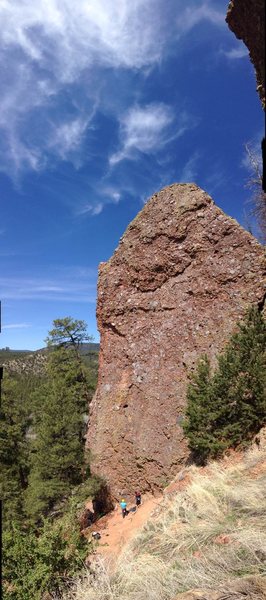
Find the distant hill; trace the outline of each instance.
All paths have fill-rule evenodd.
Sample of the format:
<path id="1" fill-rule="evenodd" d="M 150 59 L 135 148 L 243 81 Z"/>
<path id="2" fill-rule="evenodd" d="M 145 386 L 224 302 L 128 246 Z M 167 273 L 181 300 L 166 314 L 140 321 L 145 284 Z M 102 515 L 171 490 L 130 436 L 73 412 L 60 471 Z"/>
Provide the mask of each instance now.
<path id="1" fill-rule="evenodd" d="M 81 354 L 87 354 L 87 352 L 96 352 L 98 353 L 100 348 L 100 344 L 98 343 L 94 343 L 90 342 L 92 343 L 87 343 L 81 344 L 80 348 Z M 46 347 L 40 349 L 35 351 L 35 352 L 42 353 L 47 352 L 48 348 Z M 33 350 L 32 353 L 34 353 Z"/>
<path id="2" fill-rule="evenodd" d="M 9 371 L 18 373 L 27 372 L 38 374 L 42 374 L 44 369 L 44 364 L 46 360 L 46 356 L 49 349 L 45 347 L 35 351 L 27 350 L 14 350 L 7 348 L 0 349 L 0 366 L 6 366 Z M 100 344 L 96 343 L 87 343 L 81 345 L 81 353 L 84 363 L 91 366 L 91 368 L 94 364 L 97 369 L 98 360 L 98 356 Z"/>
<path id="3" fill-rule="evenodd" d="M 16 350 L 5 347 L 0 349 L 0 362 L 6 362 L 7 360 L 11 360 L 23 358 L 30 354 L 43 353 L 47 351 L 47 348 L 41 348 L 35 351 L 31 350 L 22 349 L 20 350 Z M 85 354 L 88 352 L 99 352 L 100 347 L 100 343 L 86 343 L 81 345 L 81 354 Z"/>
<path id="4" fill-rule="evenodd" d="M 98 343 L 83 343 L 81 347 L 81 354 L 85 354 L 88 352 L 96 352 L 98 353 L 100 349 L 100 344 Z"/>
<path id="5" fill-rule="evenodd" d="M 14 360 L 23 358 L 32 353 L 34 352 L 30 350 L 14 350 L 6 348 L 2 348 L 1 350 L 0 348 L 0 362 L 2 363 L 10 360 Z"/>

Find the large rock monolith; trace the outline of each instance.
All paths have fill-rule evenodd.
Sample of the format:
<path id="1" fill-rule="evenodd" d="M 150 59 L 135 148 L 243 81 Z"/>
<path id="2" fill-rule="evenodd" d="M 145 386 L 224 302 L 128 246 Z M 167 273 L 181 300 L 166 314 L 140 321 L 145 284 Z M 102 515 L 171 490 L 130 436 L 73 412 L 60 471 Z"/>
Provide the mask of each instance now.
<path id="1" fill-rule="evenodd" d="M 88 442 L 92 455 L 92 472 L 104 475 L 115 499 L 122 493 L 132 493 L 137 486 L 143 491 L 161 489 L 176 473 L 189 454 L 182 428 L 188 375 L 201 354 L 206 352 L 213 362 L 250 303 L 262 305 L 264 294 L 264 252 L 259 243 L 234 220 L 222 212 L 205 192 L 193 184 L 173 184 L 151 198 L 127 229 L 111 260 L 100 265 L 98 288 L 97 319 L 101 337 L 98 387 L 91 405 L 88 435 Z"/>

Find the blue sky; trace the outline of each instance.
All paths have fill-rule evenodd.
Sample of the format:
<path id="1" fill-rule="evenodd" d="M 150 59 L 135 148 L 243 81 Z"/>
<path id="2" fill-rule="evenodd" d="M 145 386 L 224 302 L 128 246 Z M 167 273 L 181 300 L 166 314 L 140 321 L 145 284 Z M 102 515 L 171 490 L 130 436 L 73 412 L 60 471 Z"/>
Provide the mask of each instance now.
<path id="1" fill-rule="evenodd" d="M 247 141 L 258 147 L 263 129 L 263 114 L 256 91 L 255 75 L 245 46 L 228 30 L 225 19 L 228 1 L 218 0 L 77 0 L 4 0 L 0 6 L 1 31 L 0 37 L 1 85 L 0 110 L 0 170 L 1 192 L 0 255 L 0 295 L 2 302 L 2 329 L 0 347 L 36 349 L 41 347 L 54 318 L 69 316 L 87 321 L 89 331 L 98 342 L 95 313 L 98 264 L 111 256 L 127 226 L 153 193 L 174 182 L 195 182 L 211 195 L 220 208 L 244 225 L 250 191 L 245 187 L 249 174 L 244 145 Z"/>

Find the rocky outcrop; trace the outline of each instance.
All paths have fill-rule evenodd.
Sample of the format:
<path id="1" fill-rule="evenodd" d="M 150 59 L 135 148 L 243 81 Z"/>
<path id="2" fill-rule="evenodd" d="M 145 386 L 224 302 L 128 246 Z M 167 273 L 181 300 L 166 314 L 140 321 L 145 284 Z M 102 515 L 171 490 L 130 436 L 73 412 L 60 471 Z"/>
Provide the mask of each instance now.
<path id="1" fill-rule="evenodd" d="M 229 3 L 226 20 L 231 31 L 235 34 L 237 38 L 243 40 L 249 51 L 251 61 L 255 67 L 257 82 L 257 89 L 264 109 L 265 111 L 265 4 L 264 0 L 231 0 Z"/>
<path id="2" fill-rule="evenodd" d="M 47 352 L 43 351 L 38 352 L 30 353 L 28 355 L 21 358 L 6 360 L 3 364 L 4 370 L 11 374 L 26 375 L 44 376 L 45 372 L 47 363 Z"/>
<path id="3" fill-rule="evenodd" d="M 201 354 L 206 351 L 213 361 L 249 304 L 262 303 L 264 291 L 263 249 L 254 238 L 217 207 L 209 196 L 194 184 L 174 184 L 153 196 L 129 226 L 112 258 L 99 266 L 97 318 L 101 337 L 98 387 L 91 405 L 88 435 L 88 442 L 92 455 L 92 472 L 105 476 L 115 498 L 122 493 L 132 493 L 137 486 L 143 491 L 161 489 L 175 474 L 189 456 L 182 429 L 188 374 Z"/>

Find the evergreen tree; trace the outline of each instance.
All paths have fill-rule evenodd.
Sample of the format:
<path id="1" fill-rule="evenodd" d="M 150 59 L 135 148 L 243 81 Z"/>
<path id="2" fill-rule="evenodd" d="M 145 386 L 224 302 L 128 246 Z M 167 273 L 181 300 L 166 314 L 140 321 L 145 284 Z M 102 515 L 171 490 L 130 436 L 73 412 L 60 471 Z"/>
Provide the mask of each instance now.
<path id="1" fill-rule="evenodd" d="M 35 519 L 49 512 L 56 502 L 67 496 L 73 486 L 81 483 L 84 472 L 84 422 L 83 415 L 87 407 L 87 392 L 79 363 L 70 348 L 59 347 L 52 351 L 48 359 L 47 367 L 48 381 L 41 386 L 34 396 L 35 412 L 35 422 L 34 426 L 36 437 L 32 459 L 32 467 L 29 479 L 29 487 L 26 493 L 26 507 L 28 514 Z"/>
<path id="2" fill-rule="evenodd" d="M 191 450 L 202 459 L 205 459 L 210 452 L 213 439 L 210 429 L 211 386 L 211 381 L 210 362 L 206 354 L 199 359 L 195 372 L 191 374 L 191 379 L 188 385 L 187 394 L 187 403 L 186 418 L 183 425 L 183 429 L 189 440 Z"/>
<path id="3" fill-rule="evenodd" d="M 11 379 L 5 370 L 1 390 L 0 439 L 0 458 L 1 476 L 0 493 L 3 504 L 3 520 L 5 529 L 14 518 L 21 519 L 23 511 L 23 495 L 28 483 L 30 446 L 26 436 L 30 423 L 30 418 L 29 409 L 24 395 L 23 378 L 19 377 Z"/>
<path id="4" fill-rule="evenodd" d="M 45 363 L 46 374 L 35 374 L 5 376 L 2 388 L 2 407 L 0 427 L 1 449 L 0 459 L 1 467 L 1 496 L 4 501 L 4 549 L 3 566 L 4 592 L 6 597 L 27 599 L 42 598 L 44 591 L 61 592 L 65 580 L 80 568 L 88 551 L 88 544 L 80 534 L 77 506 L 89 496 L 93 496 L 102 482 L 88 476 L 84 454 L 85 414 L 88 409 L 88 403 L 95 388 L 96 360 L 90 362 L 89 370 L 84 366 L 79 352 L 81 340 L 66 341 L 67 343 L 51 344 Z M 82 335 L 83 324 L 76 333 Z M 71 330 L 71 318 L 66 319 Z M 56 332 L 50 332 L 54 341 Z"/>
<path id="5" fill-rule="evenodd" d="M 262 315 L 257 308 L 251 308 L 247 313 L 242 323 L 238 324 L 236 332 L 232 335 L 225 350 L 218 358 L 218 365 L 212 377 L 210 376 L 209 363 L 207 357 L 201 359 L 188 387 L 187 398 L 188 404 L 184 429 L 189 441 L 189 446 L 201 461 L 205 461 L 208 456 L 217 457 L 227 448 L 246 444 L 249 439 L 262 427 L 266 420 L 266 326 Z"/>
<path id="6" fill-rule="evenodd" d="M 58 347 L 59 346 L 66 348 L 70 347 L 75 350 L 76 355 L 80 358 L 79 351 L 81 343 L 92 341 L 94 337 L 87 334 L 87 324 L 82 320 L 75 320 L 70 317 L 66 317 L 64 318 L 58 318 L 53 321 L 54 328 L 48 332 L 48 336 L 46 340 L 48 347 L 54 346 Z"/>
<path id="7" fill-rule="evenodd" d="M 35 430 L 36 436 L 32 458 L 32 466 L 29 481 L 29 487 L 26 494 L 26 508 L 28 515 L 35 520 L 49 513 L 56 503 L 66 498 L 73 487 L 81 482 L 85 475 L 84 442 L 85 427 L 84 418 L 93 390 L 80 354 L 80 345 L 86 340 L 92 339 L 86 332 L 86 325 L 84 321 L 77 321 L 68 317 L 61 319 L 57 319 L 53 321 L 54 328 L 49 332 L 47 343 L 50 350 L 47 362 L 47 380 L 34 395 Z"/>
<path id="8" fill-rule="evenodd" d="M 48 348 L 52 348 L 69 350 L 69 353 L 72 352 L 73 358 L 73 363 L 74 367 L 78 373 L 78 379 L 83 387 L 83 396 L 87 403 L 90 402 L 92 387 L 88 377 L 88 373 L 82 360 L 81 353 L 81 348 L 82 344 L 93 340 L 93 336 L 88 335 L 87 330 L 87 324 L 82 320 L 75 320 L 69 317 L 55 319 L 53 322 L 53 329 L 49 331 L 46 340 Z M 66 363 L 68 361 L 70 354 L 66 355 Z M 60 370 L 62 367 L 61 363 Z"/>
<path id="9" fill-rule="evenodd" d="M 218 367 L 214 373 L 212 389 L 213 400 L 216 404 L 216 416 L 212 426 L 216 437 L 222 440 L 226 447 L 246 443 L 260 428 L 264 424 L 266 415 L 266 325 L 262 315 L 257 308 L 251 308 L 247 313 L 243 322 L 238 324 L 237 330 L 232 336 L 224 352 L 218 359 Z"/>

